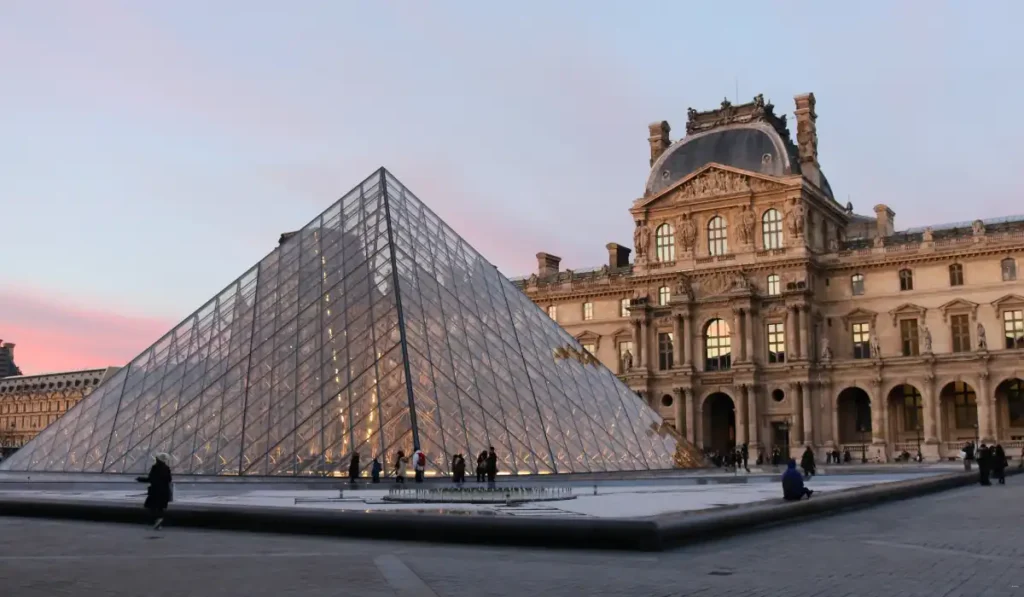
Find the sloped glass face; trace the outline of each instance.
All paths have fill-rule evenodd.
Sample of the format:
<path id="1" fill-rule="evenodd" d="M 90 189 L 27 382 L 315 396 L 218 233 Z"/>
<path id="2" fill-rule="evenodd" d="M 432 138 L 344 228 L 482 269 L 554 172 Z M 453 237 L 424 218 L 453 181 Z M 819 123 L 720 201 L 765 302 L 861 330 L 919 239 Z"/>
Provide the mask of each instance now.
<path id="1" fill-rule="evenodd" d="M 607 369 L 585 356 L 581 346 L 384 169 L 348 193 L 134 360 L 0 466 L 8 470 L 127 473 L 145 472 L 158 452 L 171 454 L 174 473 L 201 475 L 346 475 L 354 453 L 363 472 L 378 458 L 387 473 L 393 470 L 398 451 L 421 448 L 428 457 L 428 474 L 449 474 L 453 455 L 461 452 L 473 469 L 476 455 L 494 446 L 502 474 L 534 474 L 671 468 L 677 442 L 663 431 L 661 419 Z"/>

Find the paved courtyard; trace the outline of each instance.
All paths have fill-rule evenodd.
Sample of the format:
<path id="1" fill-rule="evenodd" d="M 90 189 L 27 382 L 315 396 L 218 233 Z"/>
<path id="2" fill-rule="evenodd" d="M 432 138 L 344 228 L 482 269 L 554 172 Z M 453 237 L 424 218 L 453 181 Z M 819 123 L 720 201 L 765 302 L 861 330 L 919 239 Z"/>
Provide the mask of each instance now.
<path id="1" fill-rule="evenodd" d="M 949 597 L 1024 596 L 1024 536 L 1019 525 L 1024 489 L 1016 477 L 1006 487 L 969 487 L 837 516 L 805 521 L 659 554 L 651 554 L 475 547 L 263 535 L 168 528 L 158 533 L 134 526 L 0 518 L 0 594 L 14 597 L 240 595 L 247 596 L 435 596 L 592 595 L 653 596 L 713 595 L 790 597 L 864 595 Z"/>

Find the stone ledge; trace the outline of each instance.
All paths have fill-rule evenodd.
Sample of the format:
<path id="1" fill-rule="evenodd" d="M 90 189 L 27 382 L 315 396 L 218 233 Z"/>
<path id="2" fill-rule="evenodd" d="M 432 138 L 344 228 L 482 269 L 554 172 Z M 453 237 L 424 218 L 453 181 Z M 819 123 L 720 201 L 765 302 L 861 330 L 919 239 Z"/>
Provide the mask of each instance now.
<path id="1" fill-rule="evenodd" d="M 685 544 L 714 539 L 801 518 L 833 514 L 977 483 L 977 472 L 950 474 L 843 491 L 793 503 L 780 500 L 738 508 L 633 519 L 508 517 L 476 514 L 415 514 L 396 512 L 338 512 L 274 508 L 195 505 L 172 505 L 167 518 L 169 527 L 204 528 L 241 531 L 452 543 L 523 545 L 585 549 L 606 549 L 659 551 Z M 30 500 L 0 497 L 0 516 L 12 516 L 146 524 L 150 517 L 140 504 L 108 503 L 74 500 Z M 1020 469 L 1008 469 L 1008 475 L 1019 473 Z"/>

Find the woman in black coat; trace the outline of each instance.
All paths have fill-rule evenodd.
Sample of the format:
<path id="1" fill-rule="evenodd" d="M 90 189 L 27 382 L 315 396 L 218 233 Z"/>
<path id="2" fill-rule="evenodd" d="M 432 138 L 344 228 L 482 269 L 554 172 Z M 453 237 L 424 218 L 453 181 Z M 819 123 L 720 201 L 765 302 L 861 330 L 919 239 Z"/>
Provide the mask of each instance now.
<path id="1" fill-rule="evenodd" d="M 153 528 L 158 529 L 162 526 L 165 510 L 172 499 L 171 490 L 172 477 L 170 468 L 168 464 L 169 456 L 165 453 L 160 453 L 155 456 L 155 461 L 148 475 L 144 477 L 138 477 L 137 481 L 149 484 L 144 507 L 151 511 L 154 520 Z"/>

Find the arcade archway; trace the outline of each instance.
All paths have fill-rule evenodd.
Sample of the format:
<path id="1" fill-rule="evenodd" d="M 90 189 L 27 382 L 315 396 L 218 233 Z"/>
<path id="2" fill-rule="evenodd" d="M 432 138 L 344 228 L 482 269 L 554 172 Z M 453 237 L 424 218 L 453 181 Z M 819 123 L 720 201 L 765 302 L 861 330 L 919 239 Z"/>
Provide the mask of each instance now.
<path id="1" fill-rule="evenodd" d="M 704 416 L 704 447 L 714 450 L 721 454 L 732 450 L 735 446 L 735 434 L 736 430 L 735 407 L 733 400 L 729 395 L 721 392 L 717 392 L 708 396 L 705 401 L 703 410 Z"/>

